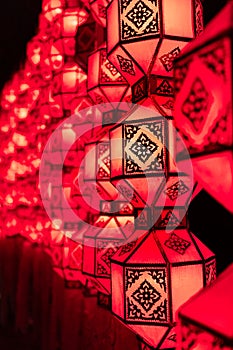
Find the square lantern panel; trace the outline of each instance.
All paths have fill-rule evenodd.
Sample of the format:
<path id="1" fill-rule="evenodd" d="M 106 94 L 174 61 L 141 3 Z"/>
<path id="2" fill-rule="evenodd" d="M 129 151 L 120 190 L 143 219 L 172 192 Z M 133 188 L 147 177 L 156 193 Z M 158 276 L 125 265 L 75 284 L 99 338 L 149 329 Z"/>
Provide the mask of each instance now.
<path id="1" fill-rule="evenodd" d="M 180 134 L 183 138 L 193 160 L 195 175 L 202 186 L 217 200 L 230 211 L 233 211 L 232 202 L 233 191 L 232 178 L 233 153 L 232 152 L 233 139 L 232 110 L 232 29 L 233 23 L 232 19 L 233 5 L 230 1 L 223 10 L 208 25 L 203 33 L 203 35 L 195 40 L 186 47 L 176 62 L 175 71 L 175 91 L 176 97 L 174 113 L 175 122 Z"/>
<path id="2" fill-rule="evenodd" d="M 177 1 L 173 0 L 154 1 L 152 0 L 135 0 L 131 1 L 125 0 L 113 0 L 107 9 L 107 21 L 112 24 L 107 26 L 108 55 L 110 60 L 128 81 L 132 86 L 144 76 L 149 74 L 153 74 L 172 77 L 173 64 L 174 58 L 178 56 L 182 48 L 199 33 L 201 32 L 203 26 L 202 15 L 202 5 L 200 0 L 181 0 L 177 6 Z"/>
<path id="3" fill-rule="evenodd" d="M 207 264 L 214 262 L 214 254 L 206 247 L 190 232 L 186 229 L 178 229 L 170 232 L 154 229 L 149 232 L 140 236 L 131 236 L 127 243 L 119 249 L 111 259 L 112 289 L 112 311 L 119 318 L 132 330 L 142 337 L 146 343 L 155 348 L 163 349 L 175 347 L 175 333 L 176 319 L 175 315 L 178 308 L 194 294 L 208 283 L 207 276 L 210 272 L 210 265 Z"/>
<path id="4" fill-rule="evenodd" d="M 233 306 L 232 301 L 233 283 L 233 265 L 230 265 L 217 279 L 214 283 L 204 289 L 189 300 L 179 309 L 178 314 L 179 323 L 178 332 L 178 349 L 190 350 L 199 348 L 200 349 L 221 349 L 228 350 L 233 349 L 233 330 L 232 326 L 233 322 L 231 310 Z"/>

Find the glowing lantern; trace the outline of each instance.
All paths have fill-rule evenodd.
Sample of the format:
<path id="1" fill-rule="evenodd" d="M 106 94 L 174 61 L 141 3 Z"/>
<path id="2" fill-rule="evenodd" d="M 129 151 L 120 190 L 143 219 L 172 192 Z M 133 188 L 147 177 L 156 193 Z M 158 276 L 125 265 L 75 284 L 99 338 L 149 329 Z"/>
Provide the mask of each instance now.
<path id="1" fill-rule="evenodd" d="M 231 310 L 233 306 L 232 296 L 233 290 L 233 265 L 230 265 L 217 279 L 214 283 L 197 294 L 183 305 L 178 312 L 179 324 L 177 335 L 178 345 L 177 349 L 182 349 L 187 350 L 198 349 L 229 350 L 233 349 L 233 334 L 232 329 L 233 319 Z M 215 268 L 210 266 L 210 273 Z"/>
<path id="2" fill-rule="evenodd" d="M 131 236 L 129 242 L 117 251 L 111 260 L 112 292 L 112 312 L 132 330 L 138 334 L 147 343 L 151 346 L 157 349 L 166 349 L 175 347 L 174 335 L 176 322 L 175 319 L 175 314 L 178 308 L 187 300 L 204 286 L 210 278 L 208 274 L 210 264 L 214 265 L 215 261 L 213 253 L 206 247 L 190 232 L 186 229 L 180 229 L 178 228 L 174 231 L 169 232 L 165 230 L 153 230 L 145 235 L 135 240 Z"/>
<path id="3" fill-rule="evenodd" d="M 88 83 L 87 90 L 90 96 L 95 103 L 96 104 L 103 104 L 108 103 L 115 102 L 121 102 L 124 98 L 126 94 L 129 87 L 128 83 L 126 81 L 116 68 L 111 64 L 107 58 L 106 47 L 102 46 L 89 56 L 88 63 Z"/>
<path id="4" fill-rule="evenodd" d="M 174 164 L 175 140 L 175 132 L 170 121 L 161 116 L 155 109 L 149 109 L 141 106 L 136 106 L 125 119 L 110 130 L 111 152 L 111 180 L 121 194 L 137 208 L 143 208 L 152 204 L 157 191 L 170 173 L 177 172 L 176 166 Z"/>
<path id="5" fill-rule="evenodd" d="M 232 127 L 232 63 L 231 59 L 232 51 L 232 33 L 233 23 L 232 18 L 233 4 L 231 0 L 219 15 L 207 26 L 205 32 L 197 39 L 185 48 L 181 56 L 176 63 L 175 74 L 176 99 L 174 115 L 176 125 L 184 139 L 193 161 L 195 174 L 201 185 L 217 200 L 230 211 L 233 212 L 233 208 L 232 157 L 233 132 Z"/>
<path id="6" fill-rule="evenodd" d="M 106 9 L 110 1 L 108 0 L 90 0 L 90 8 L 94 18 L 96 21 L 96 22 L 100 24 L 101 26 L 106 27 Z"/>
<path id="7" fill-rule="evenodd" d="M 102 201 L 101 214 L 91 228 L 90 226 L 84 234 L 83 245 L 84 245 L 83 252 L 83 273 L 89 276 L 89 277 L 99 291 L 105 294 L 110 294 L 111 290 L 110 286 L 111 282 L 110 277 L 110 259 L 113 255 L 126 240 L 133 231 L 132 230 L 134 223 L 133 208 L 129 203 L 120 201 L 108 202 Z"/>
<path id="8" fill-rule="evenodd" d="M 113 0 L 107 10 L 107 15 L 108 21 L 111 25 L 107 25 L 108 58 L 131 85 L 132 86 L 133 102 L 137 102 L 149 95 L 154 95 L 155 101 L 159 104 L 165 113 L 172 109 L 173 85 L 173 59 L 178 56 L 183 47 L 191 40 L 202 31 L 203 26 L 202 13 L 202 5 L 200 0 L 183 0 L 178 2 L 175 0 L 151 1 L 153 0 L 135 0 L 131 1 L 119 0 Z"/>
<path id="9" fill-rule="evenodd" d="M 65 111 L 69 113 L 73 107 L 72 103 L 74 99 L 78 96 L 86 95 L 86 79 L 87 79 L 86 75 L 79 66 L 75 63 L 71 61 L 66 63 L 63 68 L 54 78 L 53 83 L 52 94 L 52 98 L 54 102 L 60 105 L 61 110 Z"/>

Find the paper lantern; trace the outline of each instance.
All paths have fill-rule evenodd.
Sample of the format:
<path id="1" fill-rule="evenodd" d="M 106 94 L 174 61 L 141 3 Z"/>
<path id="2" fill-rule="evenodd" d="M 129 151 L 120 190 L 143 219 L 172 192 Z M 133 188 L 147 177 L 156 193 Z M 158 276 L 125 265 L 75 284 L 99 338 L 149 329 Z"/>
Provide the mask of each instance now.
<path id="1" fill-rule="evenodd" d="M 188 45 L 183 51 L 175 66 L 175 78 L 176 100 L 174 114 L 175 122 L 180 134 L 184 138 L 187 147 L 192 158 L 196 177 L 205 190 L 208 192 L 227 209 L 232 212 L 233 208 L 232 198 L 233 194 L 232 175 L 232 146 L 233 142 L 232 121 L 232 63 L 231 59 L 232 51 L 232 31 L 233 23 L 232 18 L 233 4 L 231 0 L 226 6 L 206 28 L 205 32 L 197 39 Z"/>
<path id="2" fill-rule="evenodd" d="M 110 130 L 111 154 L 111 178 L 112 182 L 117 188 L 119 192 L 137 208 L 143 208 L 146 206 L 150 207 L 154 200 L 154 198 L 161 185 L 172 172 L 177 172 L 177 168 L 175 164 L 175 138 L 176 134 L 171 121 L 164 118 L 157 110 L 140 106 L 135 106 L 127 117 Z"/>
<path id="3" fill-rule="evenodd" d="M 231 312 L 233 305 L 232 297 L 233 289 L 233 265 L 230 265 L 217 279 L 214 283 L 198 293 L 181 307 L 178 312 L 178 345 L 177 349 L 191 350 L 194 349 L 212 349 L 217 350 L 221 349 L 228 350 L 233 349 L 233 334 L 232 327 L 233 321 Z M 210 274 L 214 272 L 216 266 L 210 265 L 208 270 Z"/>
<path id="4" fill-rule="evenodd" d="M 134 213 L 133 208 L 129 203 L 121 201 L 108 202 L 103 201 L 100 208 L 102 213 L 97 219 L 92 226 L 87 229 L 84 235 L 83 242 L 83 273 L 89 276 L 92 282 L 94 281 L 97 290 L 105 294 L 110 294 L 111 291 L 110 286 L 111 282 L 110 277 L 111 272 L 110 269 L 110 258 L 119 248 L 133 232 L 134 222 Z"/>
<path id="5" fill-rule="evenodd" d="M 107 17 L 109 25 L 107 27 L 107 50 L 109 59 L 130 84 L 132 87 L 133 103 L 138 102 L 149 95 L 154 95 L 154 99 L 161 109 L 166 114 L 170 114 L 173 104 L 173 59 L 178 56 L 185 45 L 202 31 L 203 25 L 202 12 L 202 5 L 200 0 L 183 0 L 178 3 L 174 0 L 164 0 L 160 1 L 142 0 L 124 1 L 113 0 L 107 10 Z"/>
<path id="6" fill-rule="evenodd" d="M 131 329 L 139 335 L 148 344 L 157 349 L 167 349 L 175 347 L 174 336 L 176 322 L 175 315 L 178 308 L 209 281 L 209 264 L 215 264 L 214 254 L 206 247 L 190 232 L 186 229 L 177 228 L 176 230 L 169 232 L 166 230 L 152 230 L 148 233 L 135 240 L 131 236 L 129 242 L 117 251 L 111 260 L 112 292 L 112 312 Z"/>
<path id="7" fill-rule="evenodd" d="M 96 104 L 102 104 L 102 107 L 104 110 L 106 102 L 110 107 L 112 102 L 122 102 L 129 88 L 128 84 L 124 78 L 116 68 L 111 64 L 107 58 L 106 46 L 104 44 L 92 54 L 89 56 L 88 63 L 88 75 L 87 90 L 90 96 L 95 103 Z M 111 108 L 114 109 L 114 107 Z"/>

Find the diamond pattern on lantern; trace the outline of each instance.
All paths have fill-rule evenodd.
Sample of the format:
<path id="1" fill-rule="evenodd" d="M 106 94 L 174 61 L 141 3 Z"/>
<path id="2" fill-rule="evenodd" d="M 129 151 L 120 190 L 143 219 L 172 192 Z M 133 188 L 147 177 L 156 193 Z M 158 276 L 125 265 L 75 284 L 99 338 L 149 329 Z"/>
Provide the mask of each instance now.
<path id="1" fill-rule="evenodd" d="M 171 200 L 175 200 L 180 196 L 184 194 L 189 191 L 189 189 L 182 180 L 178 180 L 178 181 L 166 189 L 164 192 Z"/>
<path id="2" fill-rule="evenodd" d="M 184 255 L 186 251 L 191 244 L 191 243 L 178 236 L 177 234 L 173 233 L 172 233 L 169 239 L 165 241 L 164 245 L 178 253 L 182 255 Z"/>
<path id="3" fill-rule="evenodd" d="M 139 268 L 126 268 L 126 308 L 127 320 L 134 321 L 146 322 L 150 321 L 154 323 L 168 322 L 167 293 L 167 284 L 166 280 L 167 278 L 165 269 L 152 268 L 151 269 Z"/>
<path id="4" fill-rule="evenodd" d="M 183 104 L 182 109 L 183 114 L 192 122 L 194 128 L 197 132 L 201 131 L 205 122 L 207 114 L 209 111 L 209 95 L 202 81 L 198 78 L 196 78 L 196 79 L 193 83 L 190 91 L 187 98 L 186 99 Z"/>
<path id="5" fill-rule="evenodd" d="M 137 240 L 131 242 L 129 242 L 121 247 L 120 250 L 119 256 L 121 256 L 127 253 L 128 253 L 136 246 Z"/>
<path id="6" fill-rule="evenodd" d="M 153 35 L 159 32 L 159 11 L 157 1 L 149 0 L 140 0 L 136 2 L 131 2 L 123 0 L 120 2 L 121 12 L 121 21 L 122 25 L 121 38 L 122 40 L 126 40 L 132 38 L 143 36 Z"/>
<path id="7" fill-rule="evenodd" d="M 111 64 L 107 58 L 107 54 L 105 50 L 101 50 L 100 65 L 101 65 L 100 76 L 100 83 L 105 83 L 103 84 L 110 83 L 126 83 L 125 79 L 123 77 L 113 65 Z"/>
<path id="8" fill-rule="evenodd" d="M 135 73 L 134 66 L 132 60 L 125 58 L 120 55 L 117 55 L 117 58 L 120 65 L 120 67 L 122 71 L 131 75 L 135 75 Z"/>
<path id="9" fill-rule="evenodd" d="M 154 171 L 160 172 L 163 171 L 165 166 L 164 157 L 163 132 L 163 125 L 161 121 L 150 124 L 137 126 L 131 125 L 125 125 L 125 136 L 126 140 L 125 153 L 125 173 L 128 174 L 142 173 Z"/>
<path id="10" fill-rule="evenodd" d="M 176 48 L 172 50 L 166 54 L 163 55 L 159 58 L 164 67 L 167 72 L 170 72 L 173 68 L 173 63 L 174 59 L 178 56 L 180 52 L 180 48 L 178 47 L 176 47 Z"/>
<path id="11" fill-rule="evenodd" d="M 149 139 L 147 135 L 142 132 L 139 137 L 136 141 L 130 148 L 131 151 L 139 158 L 141 162 L 145 163 L 150 157 L 152 153 L 156 151 L 158 148 L 157 144 L 156 144 Z"/>
<path id="12" fill-rule="evenodd" d="M 132 295 L 133 299 L 139 303 L 145 311 L 149 311 L 155 303 L 161 299 L 161 295 L 150 283 L 145 280 L 140 286 Z"/>
<path id="13" fill-rule="evenodd" d="M 160 218 L 159 222 L 156 223 L 156 226 L 163 228 L 178 227 L 180 225 L 180 221 L 175 215 L 172 210 L 168 210 L 170 211 L 166 212 L 165 216 Z"/>
<path id="14" fill-rule="evenodd" d="M 143 25 L 148 19 L 148 18 L 152 17 L 153 13 L 153 11 L 142 1 L 138 1 L 132 9 L 128 12 L 126 16 L 137 28 L 138 29 L 140 29 Z"/>

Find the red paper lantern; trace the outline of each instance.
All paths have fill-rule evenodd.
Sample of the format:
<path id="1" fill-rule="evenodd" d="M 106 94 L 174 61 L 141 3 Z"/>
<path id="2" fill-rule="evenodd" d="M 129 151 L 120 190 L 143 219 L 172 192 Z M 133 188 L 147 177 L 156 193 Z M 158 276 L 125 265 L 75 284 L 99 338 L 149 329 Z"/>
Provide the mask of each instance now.
<path id="1" fill-rule="evenodd" d="M 183 305 L 178 312 L 179 323 L 178 332 L 178 345 L 177 349 L 191 350 L 194 349 L 207 349 L 220 350 L 218 349 L 228 350 L 233 349 L 233 334 L 232 329 L 233 319 L 231 310 L 233 306 L 232 296 L 233 292 L 233 265 L 230 265 L 218 278 L 214 283 L 197 294 Z M 209 274 L 214 273 L 215 266 L 210 264 L 208 271 Z"/>
<path id="2" fill-rule="evenodd" d="M 213 253 L 206 247 L 190 232 L 186 229 L 177 228 L 176 230 L 169 232 L 166 230 L 153 230 L 145 235 L 135 240 L 130 237 L 130 242 L 120 248 L 111 259 L 112 293 L 112 310 L 115 315 L 142 338 L 151 346 L 157 349 L 167 349 L 175 347 L 174 337 L 176 321 L 175 314 L 178 308 L 188 299 L 199 290 L 208 282 L 210 278 L 208 273 L 210 264 L 215 264 L 215 259 Z"/>
<path id="3" fill-rule="evenodd" d="M 105 294 L 111 294 L 111 281 L 110 277 L 111 273 L 110 268 L 110 259 L 113 255 L 132 233 L 134 225 L 134 211 L 132 206 L 128 202 L 118 201 L 110 202 L 102 201 L 100 210 L 102 213 L 94 223 L 93 226 L 88 228 L 84 235 L 83 244 L 84 245 L 83 252 L 83 273 L 89 276 L 92 282 L 94 282 L 96 289 Z"/>
<path id="4" fill-rule="evenodd" d="M 184 139 L 193 161 L 194 169 L 197 179 L 208 192 L 225 207 L 233 213 L 233 210 L 232 157 L 233 132 L 232 128 L 232 62 L 231 58 L 232 52 L 232 31 L 233 23 L 231 15 L 233 10 L 233 4 L 231 0 L 222 11 L 206 28 L 205 33 L 186 47 L 182 53 L 176 64 L 175 73 L 176 99 L 174 115 L 176 125 Z"/>
<path id="5" fill-rule="evenodd" d="M 124 78 L 115 67 L 111 64 L 107 58 L 107 54 L 105 45 L 103 45 L 92 54 L 89 56 L 88 63 L 88 75 L 87 90 L 90 96 L 95 103 L 96 104 L 102 104 L 102 109 L 104 110 L 106 102 L 107 104 L 106 108 L 110 108 L 111 103 L 123 101 L 126 96 L 129 90 L 129 86 Z M 116 103 L 112 107 L 112 109 L 117 108 Z"/>
<path id="6" fill-rule="evenodd" d="M 143 0 L 123 1 L 113 0 L 107 10 L 107 17 L 109 25 L 107 27 L 107 50 L 109 59 L 130 84 L 132 88 L 133 102 L 138 102 L 149 95 L 152 95 L 156 105 L 159 105 L 163 114 L 170 114 L 173 106 L 173 96 L 174 90 L 173 79 L 173 64 L 174 58 L 178 56 L 185 45 L 203 30 L 202 5 L 200 0 L 183 0 L 178 3 L 174 0 L 165 0 L 159 1 Z"/>

